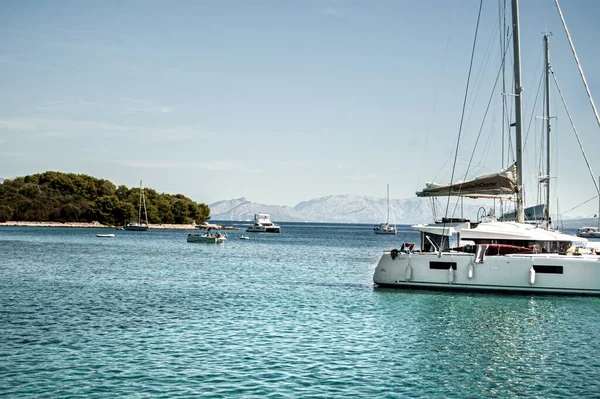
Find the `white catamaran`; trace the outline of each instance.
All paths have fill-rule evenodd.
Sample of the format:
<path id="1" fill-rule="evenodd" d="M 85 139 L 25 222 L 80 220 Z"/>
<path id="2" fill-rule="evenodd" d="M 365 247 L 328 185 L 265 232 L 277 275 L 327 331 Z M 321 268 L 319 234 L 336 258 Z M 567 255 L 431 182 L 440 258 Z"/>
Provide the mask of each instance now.
<path id="1" fill-rule="evenodd" d="M 425 197 L 454 195 L 481 198 L 497 198 L 504 195 L 517 195 L 517 221 L 497 221 L 492 217 L 484 217 L 476 223 L 452 220 L 446 223 L 413 226 L 420 232 L 420 246 L 414 249 L 414 244 L 405 243 L 399 248 L 384 253 L 374 271 L 373 281 L 379 286 L 410 288 L 487 291 L 510 291 L 531 293 L 600 295 L 600 256 L 593 253 L 579 254 L 572 242 L 580 241 L 575 237 L 524 223 L 523 200 L 522 119 L 522 94 L 520 60 L 518 0 L 512 0 L 512 12 L 515 92 L 516 164 L 497 174 L 484 176 L 472 181 L 447 186 L 430 185 L 416 195 Z M 548 51 L 546 51 L 547 70 L 549 68 Z"/>

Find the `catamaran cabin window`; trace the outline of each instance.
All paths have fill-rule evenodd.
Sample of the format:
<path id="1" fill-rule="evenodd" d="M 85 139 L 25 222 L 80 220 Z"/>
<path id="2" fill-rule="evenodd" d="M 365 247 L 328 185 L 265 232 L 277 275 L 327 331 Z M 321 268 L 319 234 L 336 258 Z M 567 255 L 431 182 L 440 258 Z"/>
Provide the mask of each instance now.
<path id="1" fill-rule="evenodd" d="M 456 262 L 444 262 L 432 261 L 429 263 L 430 269 L 443 270 L 449 270 L 451 266 L 453 270 L 457 270 Z"/>
<path id="2" fill-rule="evenodd" d="M 557 274 L 563 274 L 563 266 L 539 265 L 534 265 L 533 267 L 536 272 L 536 273 Z"/>

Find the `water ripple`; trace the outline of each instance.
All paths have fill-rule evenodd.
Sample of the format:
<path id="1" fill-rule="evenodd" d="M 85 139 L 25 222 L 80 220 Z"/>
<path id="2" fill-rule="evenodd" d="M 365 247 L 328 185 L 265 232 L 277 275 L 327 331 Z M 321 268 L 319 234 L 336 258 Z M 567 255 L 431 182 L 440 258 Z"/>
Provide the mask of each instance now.
<path id="1" fill-rule="evenodd" d="M 288 227 L 281 236 L 257 236 L 247 241 L 235 240 L 235 234 L 224 246 L 187 245 L 184 233 L 119 234 L 116 240 L 98 241 L 90 230 L 3 229 L 0 242 L 0 275 L 0 397 L 212 397 L 330 398 L 335 397 L 437 398 L 524 397 L 540 398 L 593 397 L 599 392 L 600 346 L 595 338 L 600 318 L 600 299 L 591 298 L 536 297 L 401 291 L 372 288 L 372 270 L 380 253 L 390 245 L 361 227 L 317 227 Z M 416 240 L 411 236 L 398 236 L 398 242 Z"/>

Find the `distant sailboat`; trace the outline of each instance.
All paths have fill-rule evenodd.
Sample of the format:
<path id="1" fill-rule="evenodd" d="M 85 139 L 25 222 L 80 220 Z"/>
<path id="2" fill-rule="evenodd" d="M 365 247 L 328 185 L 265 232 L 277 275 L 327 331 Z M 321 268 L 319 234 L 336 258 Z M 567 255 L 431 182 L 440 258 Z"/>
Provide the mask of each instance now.
<path id="1" fill-rule="evenodd" d="M 387 221 L 378 225 L 374 226 L 374 233 L 377 234 L 394 235 L 398 233 L 396 228 L 395 221 L 392 223 L 390 223 L 390 212 L 393 216 L 393 211 L 391 212 L 390 198 L 389 191 L 389 183 L 387 186 Z"/>
<path id="2" fill-rule="evenodd" d="M 142 186 L 142 181 L 140 181 L 140 191 L 139 204 L 138 217 L 138 221 L 129 223 L 125 225 L 124 229 L 130 231 L 146 231 L 148 228 L 148 220 L 145 199 Z M 143 206 L 145 218 L 145 224 L 142 220 L 142 206 Z"/>

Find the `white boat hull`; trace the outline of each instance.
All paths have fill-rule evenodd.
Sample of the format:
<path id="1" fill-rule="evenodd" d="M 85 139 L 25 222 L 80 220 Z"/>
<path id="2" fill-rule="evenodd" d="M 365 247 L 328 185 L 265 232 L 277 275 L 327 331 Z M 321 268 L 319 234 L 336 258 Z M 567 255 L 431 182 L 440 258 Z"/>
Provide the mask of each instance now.
<path id="1" fill-rule="evenodd" d="M 246 232 L 261 233 L 281 233 L 281 227 L 271 222 L 269 214 L 254 214 L 254 223 L 246 228 Z"/>
<path id="2" fill-rule="evenodd" d="M 375 234 L 384 235 L 396 235 L 397 233 L 396 229 L 380 229 L 374 228 L 374 232 Z"/>
<path id="3" fill-rule="evenodd" d="M 539 254 L 492 256 L 486 257 L 483 263 L 475 263 L 475 254 L 444 252 L 439 258 L 437 253 L 399 253 L 393 260 L 390 252 L 386 252 L 379 261 L 373 277 L 374 283 L 380 286 L 434 289 L 482 291 L 514 291 L 527 293 L 600 295 L 600 257 L 595 255 L 586 255 L 580 256 L 553 254 Z"/>
<path id="4" fill-rule="evenodd" d="M 583 238 L 600 238 L 600 232 L 594 232 L 590 233 L 577 233 L 577 236 Z"/>
<path id="5" fill-rule="evenodd" d="M 149 225 L 133 223 L 135 224 L 129 224 L 125 226 L 124 225 L 124 230 L 131 231 L 146 231 L 148 230 L 148 226 Z"/>
<path id="6" fill-rule="evenodd" d="M 216 237 L 212 235 L 202 234 L 188 234 L 187 241 L 187 242 L 194 243 L 202 243 L 217 244 L 221 244 L 225 242 L 227 238 L 223 237 Z"/>
<path id="7" fill-rule="evenodd" d="M 254 226 L 249 226 L 246 230 L 246 232 L 265 233 L 278 233 L 282 232 L 280 226 L 256 226 L 252 225 Z"/>

